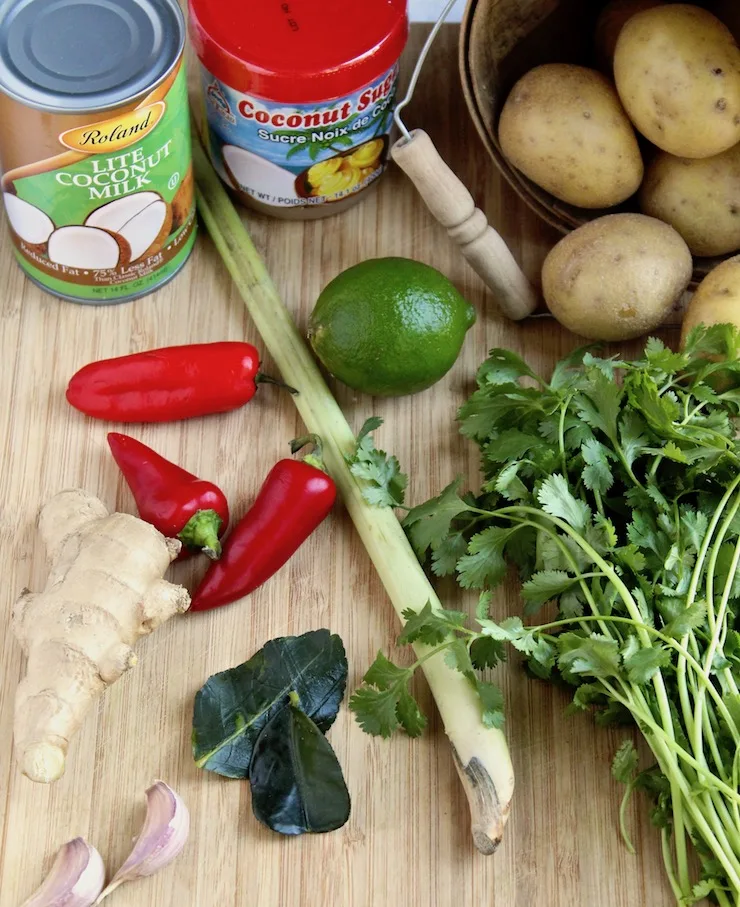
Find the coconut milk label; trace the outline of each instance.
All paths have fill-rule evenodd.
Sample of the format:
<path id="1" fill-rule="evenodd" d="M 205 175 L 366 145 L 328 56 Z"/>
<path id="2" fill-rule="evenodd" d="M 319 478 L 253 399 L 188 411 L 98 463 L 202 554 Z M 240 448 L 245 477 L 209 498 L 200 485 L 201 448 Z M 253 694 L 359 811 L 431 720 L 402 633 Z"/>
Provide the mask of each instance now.
<path id="1" fill-rule="evenodd" d="M 98 120 L 59 131 L 57 155 L 14 167 L 2 176 L 3 199 L 21 267 L 39 284 L 59 295 L 97 302 L 114 301 L 147 292 L 176 272 L 190 251 L 196 233 L 185 69 L 182 64 L 171 86 L 159 100 L 149 96 L 133 109 L 107 112 Z M 0 144 L 0 159 L 5 163 L 4 147 Z"/>
<path id="2" fill-rule="evenodd" d="M 351 95 L 320 105 L 284 105 L 241 93 L 228 87 L 202 67 L 202 74 L 213 161 L 223 180 L 236 191 L 267 205 L 279 207 L 302 207 L 329 204 L 361 191 L 381 175 L 386 165 L 399 67 L 395 66 L 377 80 Z"/>

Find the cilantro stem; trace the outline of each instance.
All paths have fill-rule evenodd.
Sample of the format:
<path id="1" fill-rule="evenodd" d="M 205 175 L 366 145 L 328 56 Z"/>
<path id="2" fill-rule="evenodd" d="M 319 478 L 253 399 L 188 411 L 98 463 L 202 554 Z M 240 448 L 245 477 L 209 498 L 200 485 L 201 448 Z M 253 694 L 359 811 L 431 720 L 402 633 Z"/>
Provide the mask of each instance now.
<path id="1" fill-rule="evenodd" d="M 718 888 L 714 888 L 713 893 L 717 900 L 719 907 L 733 907 L 733 905 L 724 889 Z M 738 906 L 738 900 L 736 900 L 734 907 Z"/>
<path id="2" fill-rule="evenodd" d="M 671 840 L 669 828 L 661 828 L 661 843 L 663 859 L 667 876 L 677 902 L 680 903 L 684 898 L 684 894 L 681 889 L 676 878 L 675 869 L 675 865 L 671 848 Z"/>
<path id="3" fill-rule="evenodd" d="M 686 848 L 686 836 L 684 830 L 683 805 L 689 798 L 683 790 L 685 779 L 678 767 L 676 757 L 690 764 L 705 776 L 708 771 L 676 742 L 670 703 L 662 674 L 659 669 L 652 677 L 652 684 L 655 690 L 662 723 L 660 728 L 652 719 L 648 722 L 643 718 L 653 729 L 664 737 L 664 741 L 672 756 L 670 760 L 672 770 L 666 773 L 671 787 L 674 818 L 674 836 L 680 884 L 685 891 L 689 888 L 688 854 Z M 585 539 L 564 520 L 528 506 L 500 508 L 497 514 L 516 518 L 514 514 L 527 513 L 546 518 L 571 537 L 603 572 L 616 589 L 635 623 L 638 636 L 645 647 L 652 647 L 652 642 L 642 623 L 638 606 L 629 590 L 614 570 Z M 711 775 L 711 781 L 705 778 L 707 786 L 720 784 L 740 802 L 740 796 L 728 786 Z M 731 866 L 740 891 L 740 863 L 737 867 Z M 687 802 L 690 812 L 695 812 L 693 805 Z M 706 824 L 700 813 L 701 824 Z"/>
<path id="4" fill-rule="evenodd" d="M 600 683 L 609 691 L 613 698 L 634 714 L 652 733 L 645 736 L 671 785 L 671 805 L 674 817 L 674 843 L 679 879 L 679 886 L 687 897 L 690 891 L 690 885 L 685 830 L 691 832 L 691 828 L 686 829 L 684 818 L 684 805 L 694 827 L 698 830 L 719 861 L 735 889 L 740 893 L 740 862 L 727 841 L 722 824 L 711 801 L 699 809 L 686 777 L 677 767 L 675 756 L 698 770 L 698 778 L 704 784 L 721 792 L 735 801 L 740 802 L 740 795 L 714 776 L 705 772 L 700 764 L 667 733 L 665 728 L 657 724 L 648 708 L 638 708 L 635 702 L 625 698 L 606 680 L 600 678 Z M 673 771 L 666 771 L 664 759 L 670 754 Z M 641 700 L 643 695 L 636 690 Z M 662 749 L 663 761 L 659 756 Z"/>
<path id="5" fill-rule="evenodd" d="M 627 785 L 619 807 L 619 824 L 621 834 L 628 852 L 634 855 L 636 851 L 627 829 L 626 816 L 627 807 L 634 791 L 634 783 L 630 781 Z"/>
<path id="6" fill-rule="evenodd" d="M 664 634 L 658 629 L 632 619 L 615 615 L 598 614 L 592 615 L 584 615 L 572 618 L 564 618 L 535 626 L 530 629 L 537 633 L 568 626 L 579 623 L 586 623 L 594 621 L 611 624 L 624 624 L 635 627 L 640 627 L 680 654 L 693 669 L 703 685 L 715 702 L 732 735 L 740 754 L 740 731 L 720 694 L 709 679 L 702 666 L 679 641 Z"/>
<path id="7" fill-rule="evenodd" d="M 740 538 L 735 546 L 733 557 L 724 586 L 716 623 L 705 656 L 703 674 L 708 680 L 719 641 L 720 630 L 724 623 L 727 611 L 728 601 L 740 560 Z M 701 751 L 702 740 L 700 730 L 703 725 L 702 713 L 704 708 L 706 687 L 701 687 L 697 695 L 694 710 L 694 738 L 692 742 L 695 752 Z M 723 525 L 724 532 L 740 506 L 740 498 L 739 496 Z M 714 551 L 718 551 L 719 543 L 715 545 Z M 710 560 L 710 570 L 712 570 L 712 564 Z"/>
<path id="8" fill-rule="evenodd" d="M 573 396 L 571 393 L 561 405 L 558 432 L 558 442 L 560 454 L 562 470 L 564 475 L 567 475 L 567 463 L 565 447 L 565 433 L 564 428 L 567 411 Z"/>

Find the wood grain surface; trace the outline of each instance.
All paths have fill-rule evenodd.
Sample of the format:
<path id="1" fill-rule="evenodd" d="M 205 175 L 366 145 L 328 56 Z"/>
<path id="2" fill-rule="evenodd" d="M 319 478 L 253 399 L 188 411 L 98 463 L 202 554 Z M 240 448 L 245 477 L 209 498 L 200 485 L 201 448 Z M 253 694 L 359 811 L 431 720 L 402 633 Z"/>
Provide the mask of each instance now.
<path id="1" fill-rule="evenodd" d="M 67 775 L 50 787 L 34 784 L 20 774 L 12 758 L 12 713 L 23 657 L 8 627 L 12 604 L 22 587 L 41 588 L 47 571 L 34 523 L 41 503 L 59 489 L 79 485 L 99 495 L 109 507 L 133 511 L 133 502 L 107 449 L 106 432 L 118 426 L 85 418 L 65 404 L 64 390 L 71 373 L 90 360 L 168 344 L 233 339 L 261 343 L 208 237 L 202 233 L 190 263 L 175 281 L 149 298 L 106 308 L 60 302 L 34 287 L 13 263 L 7 228 L 0 234 L 0 550 L 2 650 L 0 669 L 0 907 L 17 907 L 39 885 L 59 845 L 80 834 L 100 849 L 110 873 L 123 861 L 142 820 L 144 789 L 160 777 L 180 792 L 192 812 L 191 838 L 174 866 L 113 893 L 109 907 L 526 907 L 667 907 L 673 903 L 645 802 L 636 796 L 627 813 L 638 855 L 630 856 L 618 835 L 617 810 L 621 792 L 610 776 L 610 761 L 625 732 L 597 729 L 588 717 L 565 717 L 565 695 L 525 676 L 516 658 L 497 672 L 507 702 L 507 728 L 518 784 L 505 839 L 496 856 L 482 857 L 471 845 L 467 807 L 445 737 L 426 690 L 419 692 L 432 721 L 424 738 L 384 741 L 364 736 L 345 707 L 329 735 L 344 770 L 353 801 L 351 821 L 337 833 L 289 840 L 262 828 L 251 815 L 248 784 L 199 771 L 192 762 L 190 739 L 193 696 L 209 675 L 244 661 L 269 638 L 325 626 L 340 634 L 347 648 L 352 689 L 379 648 L 390 651 L 399 628 L 383 588 L 340 505 L 278 575 L 244 601 L 227 608 L 173 620 L 139 645 L 140 664 L 105 694 L 70 747 Z M 461 472 L 476 480 L 477 451 L 457 433 L 454 416 L 490 346 L 508 345 L 544 371 L 580 342 L 547 318 L 508 323 L 399 171 L 393 168 L 376 192 L 350 211 L 320 222 L 284 222 L 244 215 L 278 287 L 302 327 L 320 290 L 338 271 L 370 256 L 403 255 L 432 264 L 448 275 L 480 312 L 457 364 L 441 383 L 420 395 L 392 400 L 369 399 L 336 386 L 337 397 L 354 426 L 373 413 L 386 419 L 377 440 L 397 454 L 410 475 L 410 502 L 421 502 Z M 301 426 L 289 395 L 264 386 L 250 406 L 223 416 L 124 429 L 183 466 L 222 485 L 238 517 Z M 533 280 L 555 235 L 537 222 L 499 177 L 478 142 L 458 86 L 454 25 L 439 37 L 405 122 L 426 129 Z M 499 617 L 522 611 L 514 582 L 495 601 Z M 170 577 L 192 585 L 206 567 L 200 560 L 177 565 Z M 454 587 L 442 587 L 443 598 L 451 608 L 469 604 Z M 415 57 L 428 26 L 416 26 L 406 59 Z"/>

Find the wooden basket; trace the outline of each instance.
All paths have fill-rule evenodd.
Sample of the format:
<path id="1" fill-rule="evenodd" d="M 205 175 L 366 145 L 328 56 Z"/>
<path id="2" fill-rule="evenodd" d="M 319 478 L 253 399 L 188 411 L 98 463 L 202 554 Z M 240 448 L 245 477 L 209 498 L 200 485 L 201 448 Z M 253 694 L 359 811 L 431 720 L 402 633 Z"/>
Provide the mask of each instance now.
<path id="1" fill-rule="evenodd" d="M 566 62 L 595 67 L 591 46 L 596 20 L 606 0 L 469 0 L 462 22 L 459 49 L 459 64 L 464 94 L 472 118 L 484 144 L 497 167 L 516 192 L 539 216 L 564 234 L 590 220 L 607 213 L 639 210 L 634 197 L 621 205 L 602 210 L 586 210 L 562 202 L 535 184 L 508 163 L 502 153 L 497 134 L 498 117 L 510 90 L 521 76 L 536 65 L 554 62 Z M 694 258 L 694 286 L 713 267 L 730 255 L 714 258 Z M 712 10 L 713 2 L 695 3 Z"/>

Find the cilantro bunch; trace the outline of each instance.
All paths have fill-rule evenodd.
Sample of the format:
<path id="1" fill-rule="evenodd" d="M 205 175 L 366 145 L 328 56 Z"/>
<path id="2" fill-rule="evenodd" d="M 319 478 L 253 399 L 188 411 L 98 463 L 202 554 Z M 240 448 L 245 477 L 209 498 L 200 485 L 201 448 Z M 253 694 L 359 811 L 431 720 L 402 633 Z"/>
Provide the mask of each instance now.
<path id="1" fill-rule="evenodd" d="M 633 361 L 597 357 L 592 349 L 581 349 L 559 363 L 547 383 L 510 351 L 494 349 L 477 374 L 477 389 L 459 412 L 461 432 L 480 447 L 483 482 L 479 493 L 461 493 L 458 479 L 430 501 L 409 510 L 403 503 L 406 481 L 395 459 L 374 448 L 371 422 L 363 432 L 350 468 L 368 481 L 374 504 L 406 508 L 404 524 L 417 554 L 436 576 L 454 575 L 462 588 L 481 590 L 474 630 L 463 612 L 443 610 L 408 611 L 401 642 L 422 644 L 420 659 L 409 667 L 398 667 L 380 653 L 350 702 L 365 731 L 386 736 L 399 727 L 415 736 L 425 724 L 408 684 L 420 662 L 440 652 L 469 679 L 481 698 L 481 719 L 491 727 L 503 722 L 502 694 L 478 673 L 504 660 L 507 643 L 522 653 L 534 675 L 572 688 L 574 710 L 594 709 L 598 722 L 629 721 L 642 733 L 655 761 L 642 769 L 632 740 L 625 742 L 614 759 L 613 773 L 631 791 L 645 790 L 654 802 L 652 820 L 661 830 L 666 868 L 677 902 L 688 905 L 708 896 L 723 907 L 740 904 L 740 754 L 740 446 L 736 438 L 740 401 L 740 334 L 728 324 L 694 330 L 678 354 L 651 337 L 641 358 Z M 514 566 L 522 581 L 523 615 L 496 621 L 489 615 L 493 592 Z M 700 878 L 692 876 L 690 848 L 698 855 Z"/>

